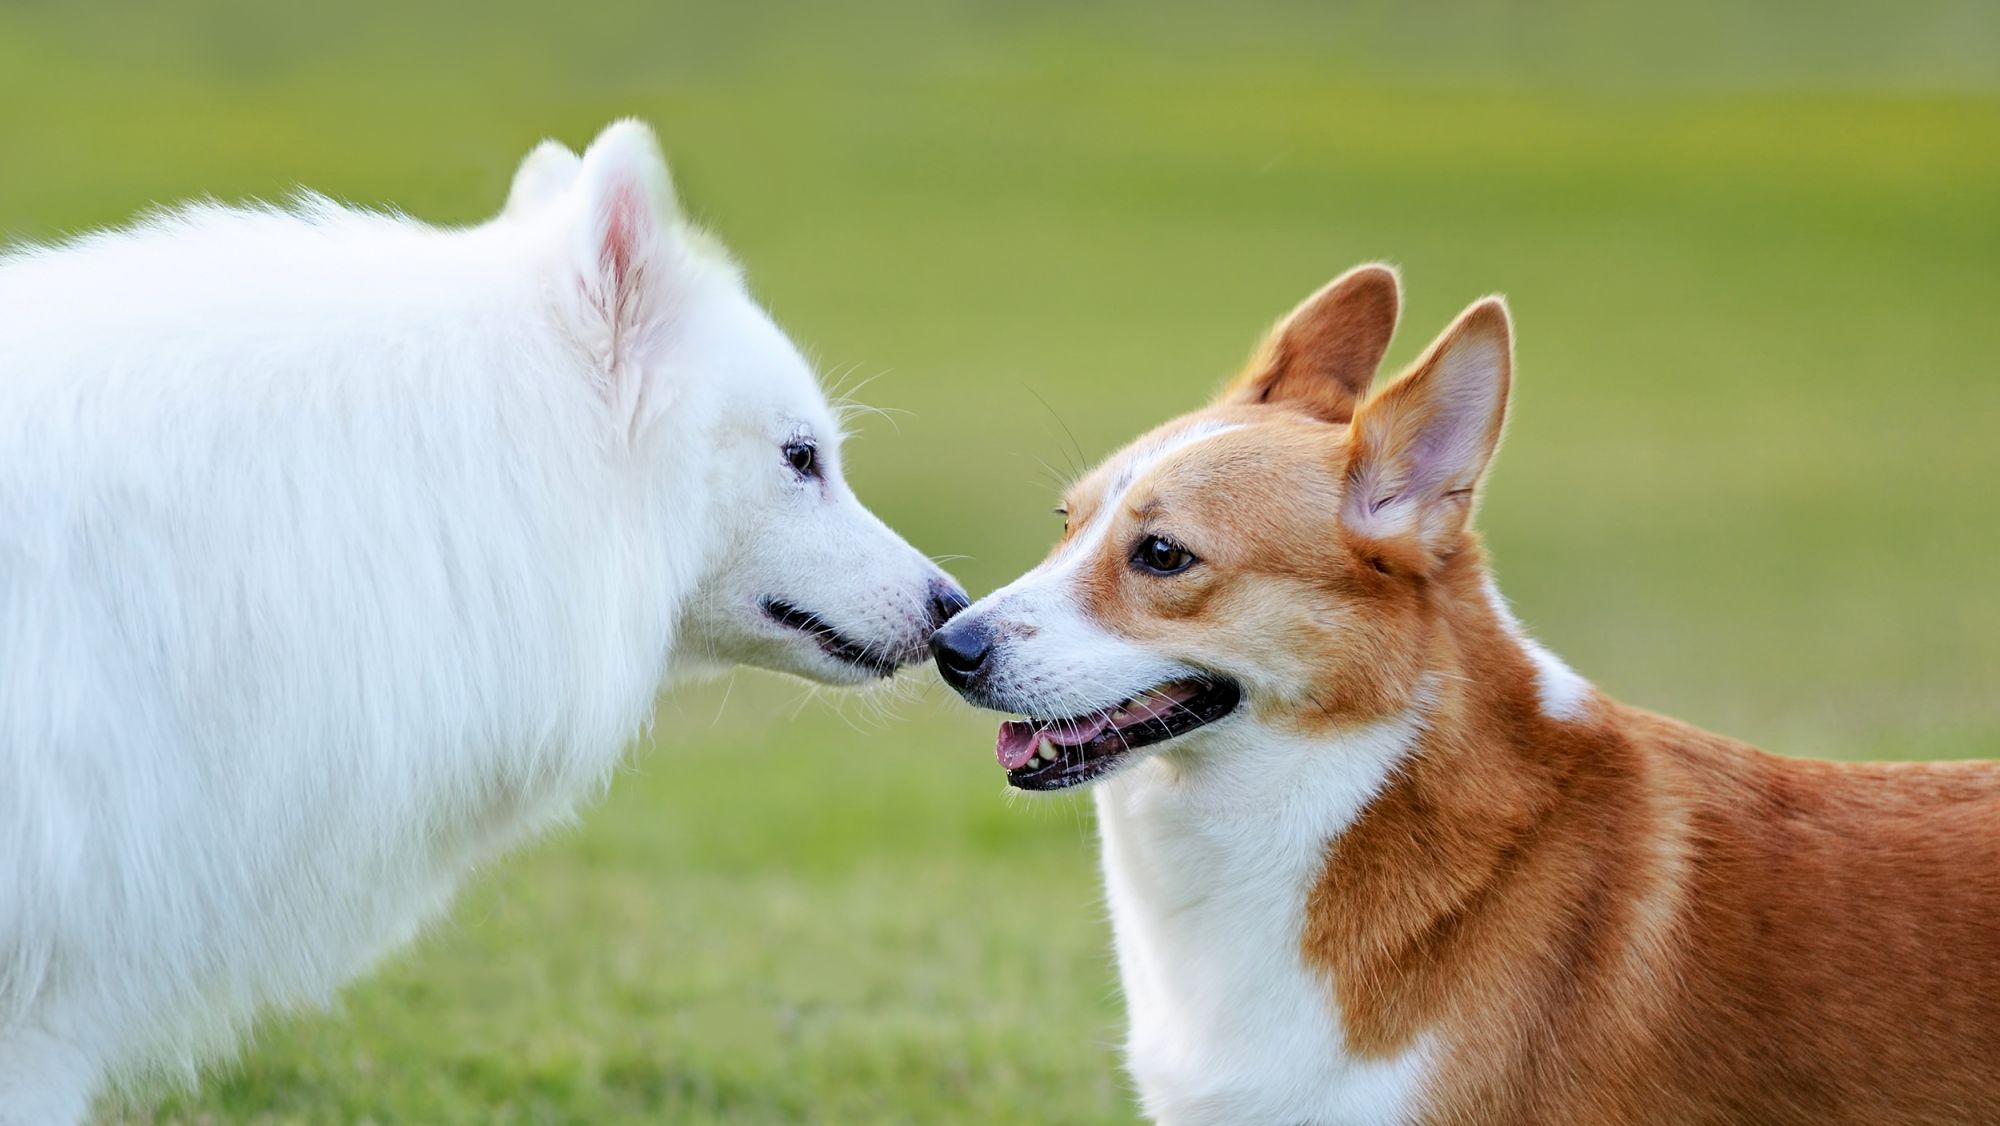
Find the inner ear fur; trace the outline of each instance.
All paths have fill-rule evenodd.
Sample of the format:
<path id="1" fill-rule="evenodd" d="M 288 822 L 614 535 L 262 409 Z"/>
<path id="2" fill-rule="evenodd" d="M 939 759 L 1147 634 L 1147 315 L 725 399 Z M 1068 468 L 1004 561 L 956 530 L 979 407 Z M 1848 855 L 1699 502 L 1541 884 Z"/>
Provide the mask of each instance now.
<path id="1" fill-rule="evenodd" d="M 1352 532 L 1378 541 L 1407 537 L 1435 556 L 1447 553 L 1469 522 L 1478 491 L 1502 436 L 1512 379 L 1512 324 L 1504 299 L 1491 296 L 1475 303 L 1457 318 L 1408 371 L 1367 400 L 1352 419 L 1342 523 Z"/>
<path id="2" fill-rule="evenodd" d="M 1397 326 L 1400 306 L 1400 283 L 1396 271 L 1383 263 L 1355 266 L 1309 297 L 1273 328 L 1241 375 L 1232 382 L 1218 401 L 1222 405 L 1278 404 L 1291 406 L 1325 422 L 1347 423 L 1373 379 Z"/>

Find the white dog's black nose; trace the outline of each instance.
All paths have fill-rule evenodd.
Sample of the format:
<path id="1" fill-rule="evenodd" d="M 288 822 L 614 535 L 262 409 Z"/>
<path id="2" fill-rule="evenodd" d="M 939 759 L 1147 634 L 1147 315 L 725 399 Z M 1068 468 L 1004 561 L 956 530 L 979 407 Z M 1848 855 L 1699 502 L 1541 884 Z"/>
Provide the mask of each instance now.
<path id="1" fill-rule="evenodd" d="M 930 646 L 941 675 L 954 688 L 964 690 L 976 680 L 992 649 L 993 635 L 985 623 L 975 618 L 962 618 L 935 632 L 931 639 Z"/>
<path id="2" fill-rule="evenodd" d="M 930 627 L 934 630 L 941 628 L 956 615 L 968 607 L 969 599 L 959 587 L 948 579 L 938 579 L 931 584 L 928 607 L 930 620 Z"/>

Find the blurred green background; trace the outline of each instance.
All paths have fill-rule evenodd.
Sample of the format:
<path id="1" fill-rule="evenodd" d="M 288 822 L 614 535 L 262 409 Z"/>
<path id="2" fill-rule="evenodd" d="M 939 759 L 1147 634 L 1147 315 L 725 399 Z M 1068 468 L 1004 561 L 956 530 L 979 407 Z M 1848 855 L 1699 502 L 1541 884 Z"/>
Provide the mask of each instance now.
<path id="1" fill-rule="evenodd" d="M 734 247 L 760 294 L 822 366 L 894 414 L 866 421 L 849 454 L 863 498 L 981 593 L 1030 565 L 1051 541 L 1056 477 L 1208 395 L 1271 319 L 1348 264 L 1383 257 L 1404 267 L 1410 302 L 1392 361 L 1406 360 L 1472 297 L 1505 290 L 1520 328 L 1517 412 L 1482 518 L 1504 585 L 1536 633 L 1612 693 L 1787 752 L 1852 758 L 2000 755 L 2000 8 L 1986 0 L 1797 4 L 1286 4 L 605 4 L 582 10 L 505 0 L 470 8 L 191 2 L 145 6 L 0 1 L 0 235 L 48 239 L 191 195 L 279 197 L 296 184 L 450 223 L 496 210 L 515 160 L 543 135 L 580 145 L 613 116 L 642 115 L 660 130 L 689 208 Z M 1130 1122 L 1114 1049 L 1120 1030 L 1087 802 L 1011 802 L 990 756 L 991 723 L 958 708 L 926 672 L 887 695 L 842 698 L 749 673 L 667 697 L 653 737 L 598 808 L 478 881 L 448 922 L 325 1012 L 271 1021 L 234 1067 L 155 1112 L 106 1109 L 106 1120 L 336 1122 Z"/>

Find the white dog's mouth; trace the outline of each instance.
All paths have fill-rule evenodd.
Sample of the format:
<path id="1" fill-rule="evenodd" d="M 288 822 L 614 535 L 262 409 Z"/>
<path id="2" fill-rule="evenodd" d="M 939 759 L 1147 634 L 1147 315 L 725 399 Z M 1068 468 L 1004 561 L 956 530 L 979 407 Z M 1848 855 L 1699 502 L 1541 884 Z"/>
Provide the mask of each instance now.
<path id="1" fill-rule="evenodd" d="M 1178 738 L 1221 719 L 1238 707 L 1241 690 L 1228 680 L 1203 678 L 1169 682 L 1107 709 L 1062 720 L 1025 719 L 1001 724 L 996 741 L 996 758 L 1007 771 L 1009 785 L 1023 790 L 1042 791 L 1064 789 L 1092 781 L 1119 767 L 1132 751 Z"/>
<path id="2" fill-rule="evenodd" d="M 844 635 L 818 614 L 780 599 L 766 597 L 759 604 L 767 617 L 778 624 L 806 635 L 828 656 L 841 663 L 878 677 L 892 676 L 905 662 L 894 654 Z"/>

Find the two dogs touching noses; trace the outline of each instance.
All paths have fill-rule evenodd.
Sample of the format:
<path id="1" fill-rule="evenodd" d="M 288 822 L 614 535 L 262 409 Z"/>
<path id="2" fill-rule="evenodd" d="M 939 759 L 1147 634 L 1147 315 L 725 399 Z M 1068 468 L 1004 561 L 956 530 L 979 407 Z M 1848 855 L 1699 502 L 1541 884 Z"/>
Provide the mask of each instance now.
<path id="1" fill-rule="evenodd" d="M 1016 789 L 1092 788 L 1129 1031 L 1127 1060 L 1147 1112 L 1164 1123 L 1890 1123 L 2000 1121 L 2000 775 L 1984 765 L 1841 766 L 1773 757 L 1607 699 L 1523 632 L 1497 591 L 1469 523 L 1508 405 L 1512 323 L 1498 299 L 1471 306 L 1401 377 L 1370 391 L 1399 314 L 1398 278 L 1383 266 L 1351 270 L 1285 318 L 1216 403 L 1151 431 L 1069 489 L 1062 540 L 1043 564 L 977 604 L 862 505 L 842 479 L 839 416 L 721 247 L 683 219 L 652 132 L 623 121 L 578 153 L 547 143 L 522 162 L 505 209 L 484 224 L 449 230 L 305 196 L 282 208 L 190 207 L 66 244 L 0 256 L 0 1125 L 75 1123 L 105 1087 L 160 1074 L 190 1078 L 269 1009 L 321 1002 L 446 909 L 460 880 L 599 793 L 664 685 L 743 663 L 837 685 L 873 681 L 927 656 L 971 704 L 1007 713 L 994 752 Z"/>

